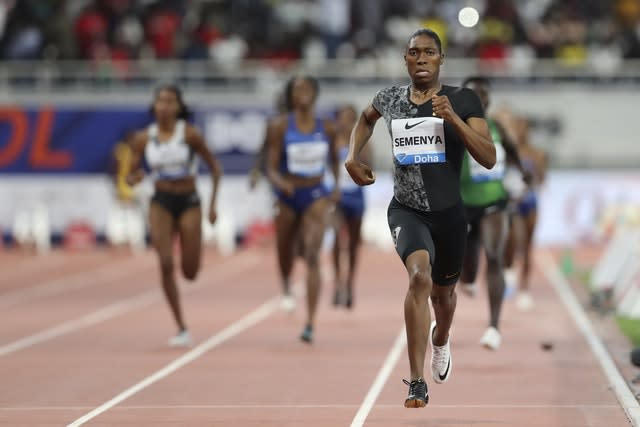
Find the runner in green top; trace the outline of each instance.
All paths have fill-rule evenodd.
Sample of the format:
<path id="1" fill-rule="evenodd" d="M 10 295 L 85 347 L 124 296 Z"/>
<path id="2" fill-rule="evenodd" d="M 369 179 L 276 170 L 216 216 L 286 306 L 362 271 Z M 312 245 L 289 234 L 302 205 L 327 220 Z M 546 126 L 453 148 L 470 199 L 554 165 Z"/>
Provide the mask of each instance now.
<path id="1" fill-rule="evenodd" d="M 495 166 L 491 169 L 486 169 L 476 161 L 466 151 L 463 161 L 460 180 L 461 189 L 461 193 L 465 206 L 472 206 L 477 207 L 490 205 L 502 200 L 508 200 L 508 195 L 502 181 L 505 174 L 506 166 L 506 155 L 503 143 L 503 133 L 495 121 L 487 117 L 487 121 L 492 139 L 496 147 L 496 154 L 497 158 Z M 473 82 L 470 87 L 473 89 Z"/>
<path id="2" fill-rule="evenodd" d="M 503 129 L 494 121 L 488 118 L 487 121 L 493 142 L 496 146 L 496 163 L 492 169 L 486 169 L 472 158 L 467 151 L 463 160 L 460 181 L 462 198 L 465 205 L 468 227 L 467 241 L 459 287 L 468 295 L 473 296 L 476 292 L 475 281 L 478 267 L 480 248 L 483 248 L 487 258 L 486 279 L 488 287 L 490 315 L 489 326 L 479 342 L 488 349 L 497 350 L 502 340 L 498 325 L 505 288 L 503 269 L 503 257 L 505 244 L 508 234 L 508 226 L 507 205 L 510 197 L 503 183 L 508 163 L 512 163 L 522 170 L 516 147 L 509 139 Z M 489 81 L 482 77 L 468 77 L 462 85 L 471 89 L 479 96 L 485 112 L 489 104 Z"/>

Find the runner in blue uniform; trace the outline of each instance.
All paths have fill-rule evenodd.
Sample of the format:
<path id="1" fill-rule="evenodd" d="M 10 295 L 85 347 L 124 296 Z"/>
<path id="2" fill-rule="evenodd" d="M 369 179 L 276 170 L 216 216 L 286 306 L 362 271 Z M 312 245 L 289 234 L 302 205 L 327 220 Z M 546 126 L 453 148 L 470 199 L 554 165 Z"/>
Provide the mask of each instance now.
<path id="1" fill-rule="evenodd" d="M 335 277 L 334 297 L 333 301 L 334 305 L 342 305 L 350 309 L 354 302 L 354 281 L 361 243 L 361 230 L 363 217 L 365 209 L 365 198 L 363 188 L 355 183 L 342 167 L 341 171 L 340 186 L 340 197 L 336 206 L 334 218 L 335 238 L 333 254 Z M 357 119 L 357 112 L 354 106 L 347 105 L 340 108 L 337 113 L 337 129 L 335 149 L 340 162 L 344 163 L 347 157 L 350 134 Z M 370 146 L 366 145 L 361 153 L 360 159 L 366 163 L 371 164 Z M 347 254 L 346 273 L 343 264 L 345 250 Z"/>
<path id="2" fill-rule="evenodd" d="M 324 182 L 324 175 L 329 158 L 334 176 L 338 183 L 338 164 L 334 148 L 335 129 L 331 121 L 318 118 L 315 111 L 315 105 L 319 90 L 317 81 L 310 76 L 292 78 L 287 85 L 285 92 L 288 114 L 283 114 L 270 123 L 268 131 L 267 175 L 277 194 L 277 212 L 275 220 L 277 239 L 278 259 L 285 294 L 291 292 L 289 278 L 293 266 L 295 246 L 298 234 L 302 240 L 302 253 L 307 269 L 306 287 L 307 311 L 307 320 L 300 338 L 309 344 L 313 339 L 315 319 L 321 284 L 319 258 L 322 243 L 329 216 L 329 210 L 337 196 L 337 188 L 331 196 Z"/>

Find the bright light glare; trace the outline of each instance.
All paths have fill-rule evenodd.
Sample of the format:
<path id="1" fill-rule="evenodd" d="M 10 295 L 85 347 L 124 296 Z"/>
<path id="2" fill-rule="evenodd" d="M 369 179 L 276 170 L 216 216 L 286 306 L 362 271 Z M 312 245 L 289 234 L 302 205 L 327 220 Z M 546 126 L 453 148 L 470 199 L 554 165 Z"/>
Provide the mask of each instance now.
<path id="1" fill-rule="evenodd" d="M 469 28 L 474 27 L 478 23 L 479 19 L 479 14 L 477 10 L 472 7 L 464 7 L 459 11 L 458 18 L 460 24 L 465 27 Z"/>

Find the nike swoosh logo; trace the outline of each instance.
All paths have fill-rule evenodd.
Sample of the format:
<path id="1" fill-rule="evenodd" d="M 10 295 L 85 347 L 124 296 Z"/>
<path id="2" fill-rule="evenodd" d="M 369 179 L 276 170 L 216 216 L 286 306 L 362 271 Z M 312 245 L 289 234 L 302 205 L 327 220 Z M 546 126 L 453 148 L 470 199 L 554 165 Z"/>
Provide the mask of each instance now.
<path id="1" fill-rule="evenodd" d="M 458 273 L 452 273 L 454 274 L 449 274 L 445 275 L 445 279 L 447 279 L 455 277 Z"/>
<path id="2" fill-rule="evenodd" d="M 407 130 L 411 129 L 416 126 L 426 121 L 427 120 L 423 120 L 423 121 L 418 122 L 411 125 L 409 125 L 408 121 L 405 125 L 405 129 Z"/>
<path id="3" fill-rule="evenodd" d="M 445 375 L 439 374 L 439 379 L 442 381 L 444 381 L 446 378 L 448 374 L 450 366 L 451 358 L 449 357 L 447 368 L 444 374 Z"/>

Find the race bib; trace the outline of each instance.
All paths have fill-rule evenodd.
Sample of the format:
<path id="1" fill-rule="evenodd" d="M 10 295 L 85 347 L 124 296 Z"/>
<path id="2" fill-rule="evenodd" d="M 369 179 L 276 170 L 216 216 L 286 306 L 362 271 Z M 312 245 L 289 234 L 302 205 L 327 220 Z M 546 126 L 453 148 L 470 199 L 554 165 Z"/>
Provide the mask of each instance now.
<path id="1" fill-rule="evenodd" d="M 528 188 L 526 184 L 520 171 L 514 167 L 510 166 L 506 168 L 505 175 L 503 181 L 503 185 L 505 189 L 509 195 L 511 199 L 519 199 L 523 197 Z"/>
<path id="2" fill-rule="evenodd" d="M 504 178 L 506 170 L 506 153 L 502 144 L 495 144 L 496 152 L 496 163 L 491 169 L 487 169 L 479 163 L 468 153 L 470 173 L 472 181 L 477 183 L 481 182 L 496 181 L 501 180 Z"/>
<path id="3" fill-rule="evenodd" d="M 286 152 L 289 172 L 296 175 L 305 176 L 318 176 L 323 174 L 325 166 L 327 162 L 328 151 L 329 147 L 327 141 L 309 141 L 307 142 L 301 142 L 291 143 L 286 146 Z"/>
<path id="4" fill-rule="evenodd" d="M 162 179 L 174 179 L 184 177 L 189 175 L 189 170 L 183 165 L 167 165 L 157 169 L 158 177 Z"/>
<path id="5" fill-rule="evenodd" d="M 405 165 L 431 163 L 442 163 L 446 161 L 446 144 L 444 134 L 444 123 L 443 119 L 434 117 L 418 117 L 411 119 L 396 119 L 392 120 L 392 139 L 393 155 L 400 165 Z"/>
<path id="6" fill-rule="evenodd" d="M 148 164 L 152 169 L 157 178 L 162 179 L 177 179 L 189 175 L 192 162 L 189 146 L 183 143 L 178 143 L 172 142 L 159 144 L 151 142 L 145 146 L 145 156 Z"/>

